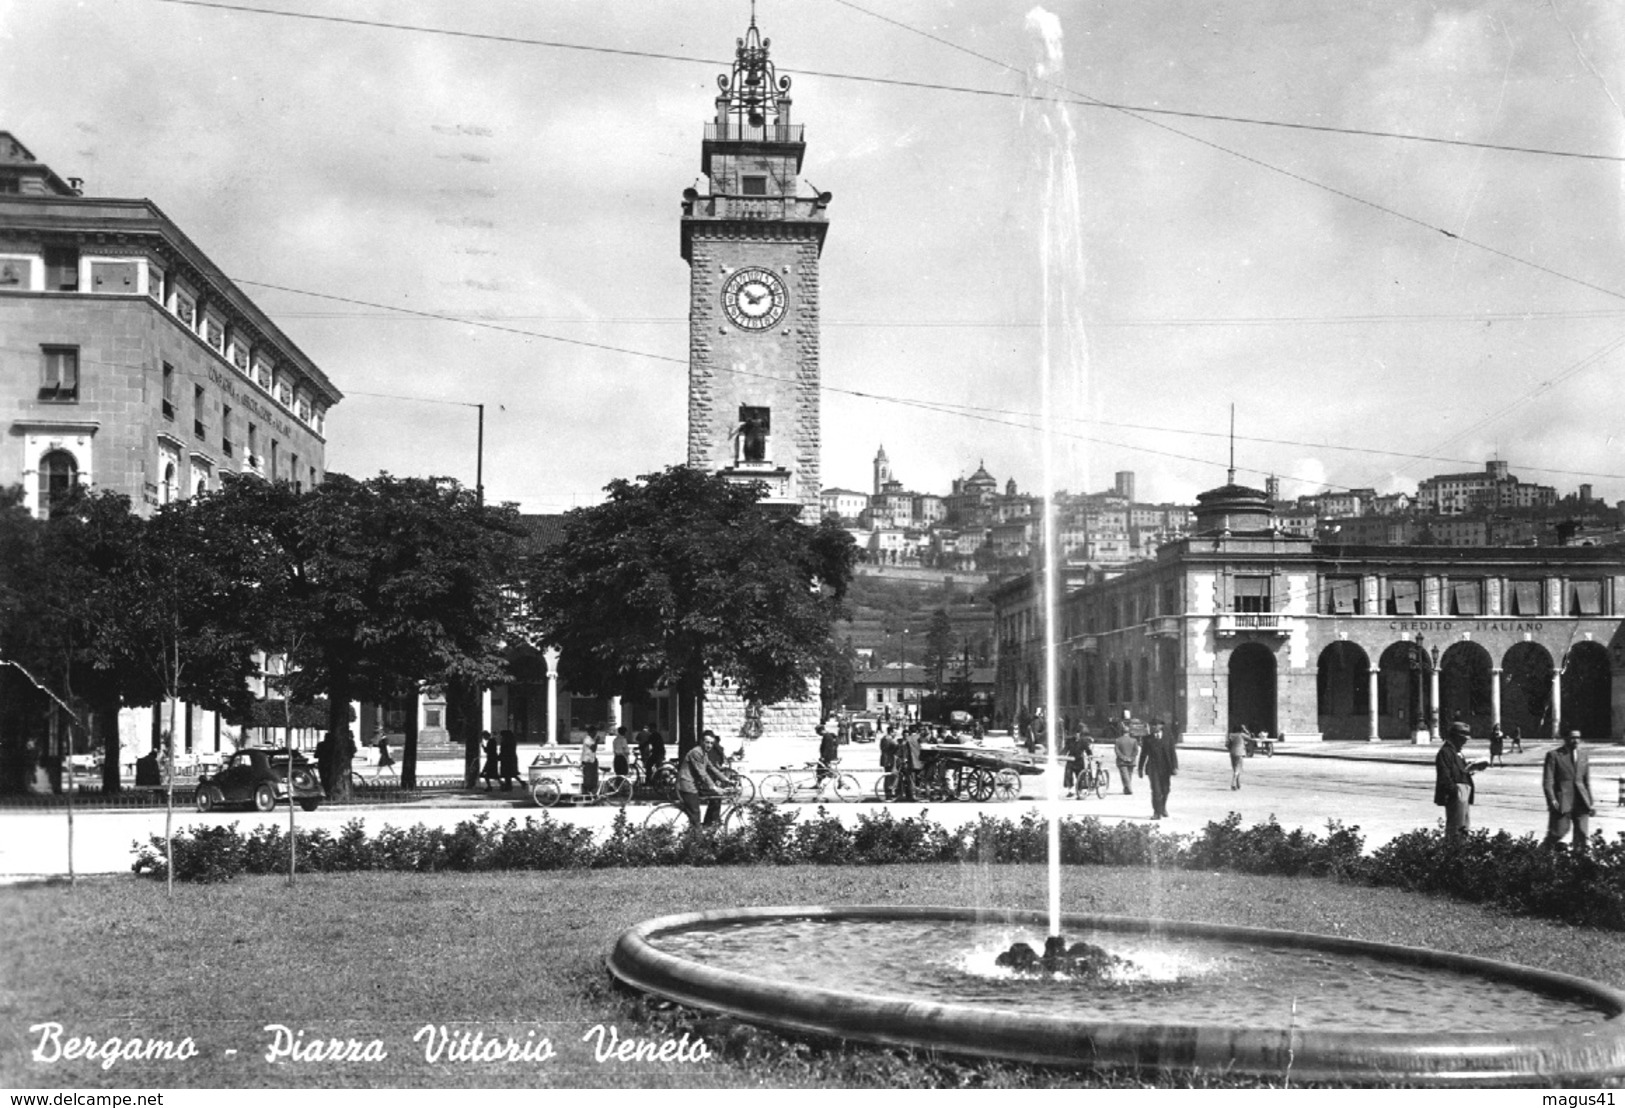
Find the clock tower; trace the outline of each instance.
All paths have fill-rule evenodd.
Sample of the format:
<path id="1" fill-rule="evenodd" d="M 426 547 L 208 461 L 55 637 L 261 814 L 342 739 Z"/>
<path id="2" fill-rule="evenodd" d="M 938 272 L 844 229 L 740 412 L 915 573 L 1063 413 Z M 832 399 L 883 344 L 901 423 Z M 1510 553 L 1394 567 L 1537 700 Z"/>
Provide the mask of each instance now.
<path id="1" fill-rule="evenodd" d="M 805 149 L 802 126 L 791 121 L 790 78 L 778 76 L 769 56 L 770 41 L 759 36 L 753 12 L 746 36 L 738 41 L 732 73 L 721 74 L 714 121 L 707 124 L 700 155 L 706 190 L 686 189 L 682 201 L 681 254 L 690 265 L 688 465 L 740 481 L 766 484 L 766 500 L 812 524 L 819 517 L 820 393 L 818 264 L 827 228 L 828 193 L 799 196 L 800 175 Z"/>

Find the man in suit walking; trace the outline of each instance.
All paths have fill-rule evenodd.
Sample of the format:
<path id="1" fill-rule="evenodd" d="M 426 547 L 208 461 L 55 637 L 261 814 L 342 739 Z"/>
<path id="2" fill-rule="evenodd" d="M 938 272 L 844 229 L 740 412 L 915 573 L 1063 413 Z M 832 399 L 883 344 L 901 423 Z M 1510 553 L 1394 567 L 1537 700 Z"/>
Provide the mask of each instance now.
<path id="1" fill-rule="evenodd" d="M 1568 730 L 1561 746 L 1544 755 L 1543 787 L 1549 814 L 1548 832 L 1543 844 L 1547 848 L 1557 845 L 1569 834 L 1572 825 L 1572 845 L 1576 852 L 1585 852 L 1589 833 L 1589 817 L 1594 811 L 1593 797 L 1589 775 L 1589 755 L 1579 747 L 1580 736 L 1578 730 Z"/>
<path id="2" fill-rule="evenodd" d="M 1154 819 L 1167 818 L 1167 799 L 1171 786 L 1171 777 L 1177 773 L 1177 754 L 1173 743 L 1165 731 L 1161 720 L 1152 724 L 1150 733 L 1143 741 L 1139 759 L 1139 773 L 1141 777 L 1149 776 Z"/>

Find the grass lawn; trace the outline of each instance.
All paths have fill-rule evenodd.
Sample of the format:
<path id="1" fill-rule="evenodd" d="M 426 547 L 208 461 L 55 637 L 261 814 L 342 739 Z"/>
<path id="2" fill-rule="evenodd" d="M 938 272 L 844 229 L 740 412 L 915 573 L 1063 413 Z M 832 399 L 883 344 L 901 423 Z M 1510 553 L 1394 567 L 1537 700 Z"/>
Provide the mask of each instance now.
<path id="1" fill-rule="evenodd" d="M 623 996 L 608 981 L 602 962 L 619 931 L 650 916 L 728 906 L 813 903 L 976 904 L 1044 908 L 1044 876 L 1039 866 L 914 866 L 889 867 L 644 869 L 542 873 L 302 875 L 291 891 L 283 878 L 248 878 L 224 885 L 180 885 L 170 903 L 161 882 L 120 878 L 0 889 L 0 925 L 8 936 L 0 966 L 0 1086 L 18 1088 L 306 1086 L 473 1087 L 599 1086 L 1079 1086 L 1210 1083 L 1206 1075 L 1101 1075 L 947 1059 L 894 1050 L 797 1041 Z M 1625 946 L 1616 935 L 1521 919 L 1414 894 L 1316 880 L 1069 866 L 1064 879 L 1064 908 L 1294 929 L 1449 949 L 1550 968 L 1625 988 Z M 32 1060 L 41 1037 L 32 1024 L 61 1023 L 60 1045 L 73 1038 L 193 1040 L 197 1056 L 181 1060 Z M 598 1062 L 587 1034 L 599 1024 L 635 1039 L 704 1041 L 712 1056 L 704 1061 Z M 382 1061 L 266 1060 L 272 1024 L 284 1025 L 306 1048 L 332 1040 L 381 1041 Z M 501 1061 L 449 1061 L 459 1035 L 512 1040 L 532 1058 Z M 431 1063 L 419 1032 L 445 1025 L 454 1047 Z M 553 1057 L 535 1058 L 545 1037 Z"/>

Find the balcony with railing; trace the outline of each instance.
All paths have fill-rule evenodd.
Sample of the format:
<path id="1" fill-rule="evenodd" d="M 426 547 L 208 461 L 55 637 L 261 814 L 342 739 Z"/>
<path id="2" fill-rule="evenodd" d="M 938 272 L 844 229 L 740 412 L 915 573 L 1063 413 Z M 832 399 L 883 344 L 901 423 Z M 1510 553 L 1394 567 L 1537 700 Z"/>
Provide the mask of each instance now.
<path id="1" fill-rule="evenodd" d="M 1290 633 L 1286 616 L 1280 613 L 1262 612 L 1229 612 L 1218 615 L 1217 634 L 1222 637 L 1251 633 L 1287 637 Z"/>
<path id="2" fill-rule="evenodd" d="M 823 219 L 824 204 L 814 197 L 744 195 L 715 193 L 684 201 L 684 217 L 773 221 Z"/>
<path id="3" fill-rule="evenodd" d="M 705 124 L 705 142 L 804 144 L 804 125 L 766 122 L 757 125 L 731 120 L 727 122 Z"/>

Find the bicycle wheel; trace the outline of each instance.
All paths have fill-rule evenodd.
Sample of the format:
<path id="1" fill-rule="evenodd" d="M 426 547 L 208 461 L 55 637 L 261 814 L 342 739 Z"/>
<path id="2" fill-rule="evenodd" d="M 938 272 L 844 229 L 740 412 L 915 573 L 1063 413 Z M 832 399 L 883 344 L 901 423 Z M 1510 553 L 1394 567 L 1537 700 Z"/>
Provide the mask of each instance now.
<path id="1" fill-rule="evenodd" d="M 794 794 L 794 788 L 789 778 L 781 774 L 773 774 L 765 777 L 760 786 L 760 796 L 769 803 L 776 804 L 784 804 L 789 802 Z"/>
<path id="2" fill-rule="evenodd" d="M 558 782 L 552 778 L 540 778 L 532 784 L 531 792 L 534 800 L 539 806 L 550 807 L 558 801 L 561 791 Z"/>
<path id="3" fill-rule="evenodd" d="M 600 782 L 596 798 L 597 802 L 623 808 L 632 798 L 632 784 L 630 779 L 622 775 L 611 774 Z"/>
<path id="4" fill-rule="evenodd" d="M 1006 802 L 1018 800 L 1021 794 L 1021 778 L 1017 771 L 1010 769 L 1000 769 L 994 777 L 994 795 L 1000 802 Z"/>
<path id="5" fill-rule="evenodd" d="M 1099 766 L 1094 779 L 1094 790 L 1098 798 L 1104 799 L 1111 786 L 1112 778 L 1112 771 L 1104 766 Z"/>
<path id="6" fill-rule="evenodd" d="M 352 770 L 349 775 L 352 792 L 359 791 L 368 787 L 370 783 L 359 771 Z"/>
<path id="7" fill-rule="evenodd" d="M 739 771 L 729 770 L 727 774 L 733 783 L 734 789 L 733 804 L 738 805 L 747 805 L 755 800 L 757 791 L 756 786 L 752 778 L 748 775 Z"/>
<path id="8" fill-rule="evenodd" d="M 675 801 L 677 796 L 678 774 L 677 769 L 669 763 L 661 763 L 650 776 L 650 786 L 658 796 L 667 801 Z"/>
<path id="9" fill-rule="evenodd" d="M 955 795 L 955 782 L 951 780 L 946 767 L 939 764 L 927 768 L 925 775 L 925 795 L 928 800 L 934 802 L 943 802 L 953 799 Z"/>
<path id="10" fill-rule="evenodd" d="M 676 833 L 680 833 L 689 827 L 688 815 L 678 803 L 664 803 L 652 808 L 644 820 L 643 827 L 651 829 L 666 828 Z"/>
<path id="11" fill-rule="evenodd" d="M 878 776 L 872 792 L 876 800 L 890 800 L 896 797 L 898 774 L 894 771 L 887 771 Z"/>
<path id="12" fill-rule="evenodd" d="M 836 797 L 845 802 L 854 802 L 860 800 L 864 794 L 860 781 L 851 773 L 840 773 L 835 777 L 833 786 Z"/>
<path id="13" fill-rule="evenodd" d="M 734 804 L 725 808 L 721 823 L 722 829 L 726 832 L 734 832 L 744 830 L 748 825 L 749 821 L 748 808 L 743 805 Z"/>

